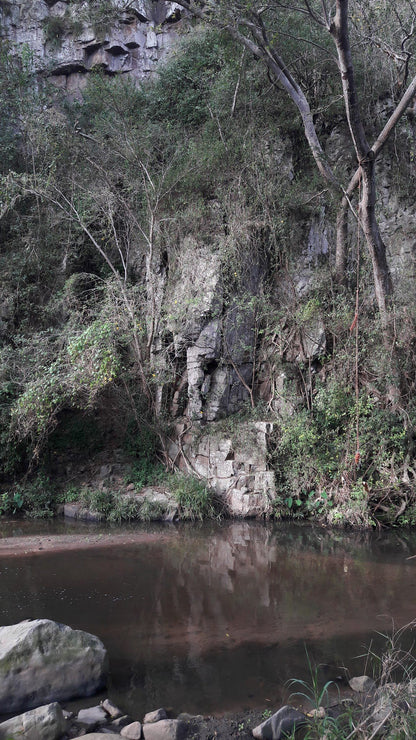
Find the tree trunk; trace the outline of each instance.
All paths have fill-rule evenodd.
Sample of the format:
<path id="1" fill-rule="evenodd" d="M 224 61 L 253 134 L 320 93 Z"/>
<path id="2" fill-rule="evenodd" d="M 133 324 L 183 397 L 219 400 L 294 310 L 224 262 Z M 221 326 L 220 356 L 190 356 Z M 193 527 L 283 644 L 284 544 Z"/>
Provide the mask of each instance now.
<path id="1" fill-rule="evenodd" d="M 335 264 L 335 279 L 337 283 L 341 285 L 345 283 L 346 276 L 348 241 L 348 219 L 349 203 L 347 198 L 343 196 L 338 209 L 336 223 L 336 241 Z"/>
<path id="2" fill-rule="evenodd" d="M 376 196 L 375 179 L 375 161 L 372 154 L 361 164 L 362 178 L 362 194 L 360 210 L 361 224 L 371 258 L 372 264 L 375 289 L 375 294 L 380 316 L 382 328 L 385 335 L 389 325 L 388 310 L 388 300 L 393 291 L 392 283 L 386 256 L 386 249 L 381 236 L 375 213 Z"/>
<path id="3" fill-rule="evenodd" d="M 359 169 L 350 182 L 349 190 L 355 188 L 355 178 L 359 181 L 361 171 L 362 195 L 360 207 L 360 221 L 372 262 L 376 301 L 378 306 L 385 344 L 389 344 L 388 317 L 388 299 L 392 292 L 392 284 L 386 257 L 386 249 L 379 230 L 375 210 L 376 199 L 375 176 L 375 154 L 368 144 L 363 127 L 356 88 L 348 30 L 348 0 L 336 0 L 336 14 L 330 29 L 337 51 L 347 120 L 358 161 Z M 349 197 L 347 190 L 342 199 L 337 221 L 337 252 L 338 270 L 345 266 L 345 245 L 346 241 Z"/>
<path id="4" fill-rule="evenodd" d="M 348 210 L 351 196 L 362 176 L 361 222 L 372 264 L 376 298 L 384 334 L 388 336 L 388 301 L 393 289 L 387 262 L 385 246 L 381 237 L 375 213 L 375 176 L 374 167 L 375 157 L 384 145 L 397 122 L 416 93 L 416 77 L 414 77 L 405 94 L 371 149 L 367 141 L 359 105 L 349 38 L 348 0 L 335 0 L 336 12 L 332 21 L 326 3 L 323 3 L 324 16 L 321 20 L 313 10 L 309 2 L 305 2 L 305 9 L 293 6 L 293 11 L 308 12 L 311 18 L 329 30 L 336 46 L 347 121 L 356 153 L 358 168 L 340 202 L 337 220 L 336 276 L 341 283 L 345 279 L 348 229 Z M 289 70 L 264 26 L 261 13 L 249 13 L 244 10 L 244 4 L 229 3 L 229 14 L 226 4 L 211 2 L 196 4 L 191 0 L 180 0 L 180 4 L 202 20 L 208 20 L 219 28 L 227 30 L 233 38 L 245 47 L 266 66 L 292 99 L 302 118 L 305 135 L 319 171 L 333 193 L 339 194 L 341 189 L 322 148 L 315 127 L 309 104 L 303 91 Z"/>
<path id="5" fill-rule="evenodd" d="M 350 207 L 350 202 L 354 192 L 358 185 L 361 178 L 361 170 L 359 166 L 350 181 L 339 206 L 337 217 L 337 233 L 336 244 L 335 273 L 337 282 L 341 284 L 345 281 L 347 256 L 348 222 L 348 211 Z M 408 87 L 371 148 L 375 159 L 384 147 L 395 128 L 398 122 L 405 112 L 409 110 L 409 106 L 413 103 L 416 92 L 416 75 L 411 81 Z"/>

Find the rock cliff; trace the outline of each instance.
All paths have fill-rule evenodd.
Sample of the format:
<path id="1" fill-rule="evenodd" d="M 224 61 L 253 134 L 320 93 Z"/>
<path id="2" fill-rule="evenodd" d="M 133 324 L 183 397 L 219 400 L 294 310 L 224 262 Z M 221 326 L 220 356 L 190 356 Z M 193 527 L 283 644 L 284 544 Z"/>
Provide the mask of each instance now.
<path id="1" fill-rule="evenodd" d="M 212 44 L 208 78 L 199 86 L 207 65 L 202 52 L 186 65 L 170 102 L 172 109 L 190 86 L 194 92 L 179 124 L 160 110 L 163 96 L 159 89 L 145 125 L 158 121 L 147 137 L 162 138 L 172 160 L 158 151 L 136 157 L 142 135 L 135 130 L 127 153 L 110 124 L 105 132 L 101 120 L 96 140 L 78 121 L 71 130 L 98 145 L 85 152 L 93 170 L 74 172 L 83 197 L 88 191 L 93 201 L 89 244 L 73 229 L 71 248 L 87 254 L 92 242 L 99 254 L 103 240 L 115 265 L 121 254 L 124 272 L 141 292 L 140 300 L 131 299 L 129 320 L 142 331 L 147 328 L 146 347 L 135 356 L 145 358 L 155 415 L 174 422 L 174 438 L 166 445 L 172 461 L 206 479 L 227 501 L 231 512 L 243 516 L 270 514 L 276 489 L 267 446 L 275 427 L 304 408 L 309 411 L 331 372 L 336 375 L 339 388 L 353 389 L 351 324 L 355 308 L 355 270 L 358 262 L 361 269 L 360 300 L 368 322 L 361 349 L 369 408 L 382 407 L 382 392 L 376 382 L 386 362 L 373 320 L 371 270 L 351 214 L 346 279 L 342 288 L 333 282 L 336 209 L 331 195 L 312 180 L 310 155 L 300 143 L 301 133 L 279 100 L 272 105 L 261 87 L 267 83 L 244 56 L 224 59 L 219 45 Z M 3 0 L 0 4 L 0 34 L 12 54 L 29 60 L 39 76 L 48 78 L 70 102 L 79 101 L 94 70 L 107 79 L 125 76 L 137 83 L 162 77 L 157 66 L 183 35 L 199 34 L 178 3 L 152 0 L 57 0 Z M 416 234 L 412 188 L 398 165 L 392 183 L 393 151 L 387 148 L 377 167 L 379 224 L 386 245 L 399 311 L 413 300 L 416 265 Z M 346 122 L 338 112 L 320 132 L 327 157 L 346 182 L 355 162 Z M 254 449 L 242 452 L 233 435 L 216 428 L 217 422 L 248 407 L 252 410 L 260 400 L 263 417 L 238 426 L 243 439 L 250 439 Z M 311 434 L 306 456 L 321 437 L 343 434 L 345 417 L 352 426 L 351 397 L 349 412 L 337 407 L 336 422 L 327 423 L 329 400 L 322 402 L 321 428 Z M 159 185 L 186 155 L 187 142 L 196 152 L 166 191 L 175 193 L 186 179 L 177 213 L 175 198 L 154 196 Z M 412 344 L 409 314 L 403 313 L 402 326 L 393 331 L 403 356 Z M 99 157 L 107 146 L 108 169 L 118 165 L 119 144 L 126 167 L 108 183 Z M 76 254 L 74 274 L 102 274 L 93 259 Z M 414 146 L 408 122 L 403 118 L 396 132 L 404 148 Z M 241 105 L 239 122 L 233 111 L 246 73 L 249 93 Z M 254 128 L 244 130 L 256 93 L 261 100 Z M 394 106 L 388 95 L 380 96 L 380 120 L 385 120 Z M 12 332 L 12 311 L 1 313 L 2 336 Z M 70 283 L 66 254 L 62 261 L 62 285 Z M 217 166 L 221 183 L 209 182 L 210 166 Z M 127 199 L 142 188 L 147 205 Z M 262 107 L 270 106 L 264 132 L 260 134 Z M 294 485 L 308 493 L 301 469 Z M 405 370 L 407 389 L 414 387 L 413 370 Z M 323 477 L 333 474 L 332 461 L 325 460 Z M 210 85 L 214 90 L 211 102 L 200 102 Z M 123 121 L 124 100 L 119 107 L 114 120 Z M 414 156 L 407 149 L 402 155 L 407 167 Z M 351 459 L 350 431 L 345 443 Z M 172 147 L 171 136 L 175 125 L 177 140 Z M 335 349 L 343 343 L 342 350 L 334 361 Z M 408 469 L 401 474 L 404 482 L 410 478 Z M 412 361 L 409 350 L 402 366 Z M 145 168 L 150 161 L 157 176 Z M 287 448 L 296 455 L 297 442 Z M 214 86 L 229 63 L 220 85 Z M 176 231 L 164 225 L 178 222 Z M 99 222 L 108 218 L 107 231 Z M 122 230 L 129 219 L 127 238 Z M 307 423 L 316 424 L 313 413 Z M 297 441 L 305 438 L 297 429 Z"/>
<path id="2" fill-rule="evenodd" d="M 153 2 L 149 0 L 106 0 L 100 3 L 91 3 L 86 0 L 6 0 L 0 4 L 0 36 L 15 44 L 15 53 L 20 54 L 25 47 L 33 54 L 34 62 L 39 71 L 47 74 L 55 84 L 72 96 L 78 96 L 84 87 L 89 73 L 99 69 L 110 75 L 125 74 L 137 80 L 142 80 L 154 73 L 157 63 L 171 46 L 181 26 L 182 11 L 175 2 Z"/>

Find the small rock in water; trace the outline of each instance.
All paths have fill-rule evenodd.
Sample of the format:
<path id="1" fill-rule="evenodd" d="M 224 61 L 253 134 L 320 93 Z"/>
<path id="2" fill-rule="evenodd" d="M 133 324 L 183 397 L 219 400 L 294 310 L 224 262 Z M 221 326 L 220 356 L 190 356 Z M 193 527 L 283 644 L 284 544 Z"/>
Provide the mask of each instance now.
<path id="1" fill-rule="evenodd" d="M 96 706 L 94 707 L 87 708 L 79 711 L 77 717 L 78 722 L 82 723 L 88 726 L 93 726 L 103 724 L 107 721 L 108 717 L 106 712 L 102 706 Z"/>
<path id="2" fill-rule="evenodd" d="M 375 682 L 370 677 L 366 676 L 361 676 L 357 677 L 350 678 L 349 685 L 352 690 L 356 692 L 367 693 L 374 690 L 376 686 Z"/>
<path id="3" fill-rule="evenodd" d="M 318 707 L 313 709 L 309 712 L 308 712 L 307 716 L 310 717 L 317 719 L 321 719 L 325 718 L 326 714 L 325 708 L 321 706 Z"/>
<path id="4" fill-rule="evenodd" d="M 259 740 L 279 740 L 284 737 L 292 734 L 293 730 L 308 722 L 307 718 L 305 714 L 288 705 L 285 705 L 273 715 L 258 726 L 252 730 L 253 737 Z"/>
<path id="5" fill-rule="evenodd" d="M 152 723 L 157 722 L 161 720 L 167 719 L 167 714 L 165 709 L 163 708 L 159 708 L 159 709 L 149 712 L 144 716 L 143 723 Z"/>
<path id="6" fill-rule="evenodd" d="M 178 721 L 178 720 L 167 719 L 154 723 L 148 723 L 143 725 L 143 732 L 144 740 L 178 740 L 184 735 L 184 723 Z"/>
<path id="7" fill-rule="evenodd" d="M 99 732 L 95 732 L 81 735 L 79 735 L 71 740 L 85 740 L 86 737 L 89 740 L 108 740 L 110 734 L 104 731 Z M 113 739 L 120 738 L 122 737 L 118 734 L 111 733 Z"/>
<path id="8" fill-rule="evenodd" d="M 127 740 L 140 740 L 142 733 L 142 726 L 140 722 L 136 721 L 126 726 L 121 730 L 120 734 L 123 738 L 127 738 Z"/>
<path id="9" fill-rule="evenodd" d="M 103 701 L 101 706 L 102 706 L 106 713 L 114 720 L 119 718 L 123 716 L 123 712 L 112 702 L 108 698 Z"/>

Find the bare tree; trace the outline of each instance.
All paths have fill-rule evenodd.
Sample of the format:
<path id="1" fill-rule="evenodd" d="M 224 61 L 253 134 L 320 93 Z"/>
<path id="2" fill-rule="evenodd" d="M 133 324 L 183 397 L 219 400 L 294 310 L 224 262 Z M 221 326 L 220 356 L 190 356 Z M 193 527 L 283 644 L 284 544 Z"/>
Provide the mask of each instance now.
<path id="1" fill-rule="evenodd" d="M 346 261 L 346 249 L 348 229 L 348 210 L 351 206 L 351 198 L 359 182 L 361 182 L 361 199 L 359 216 L 372 263 L 375 293 L 385 340 L 389 342 L 389 298 L 392 292 L 392 283 L 386 255 L 386 248 L 380 233 L 376 215 L 375 161 L 395 127 L 416 94 L 416 76 L 411 80 L 373 146 L 368 142 L 364 128 L 354 68 L 350 37 L 349 0 L 303 0 L 268 3 L 214 0 L 199 2 L 192 0 L 180 0 L 180 4 L 196 17 L 226 31 L 263 63 L 280 88 L 284 89 L 299 111 L 308 145 L 321 175 L 340 204 L 337 225 L 336 273 L 340 281 L 344 280 Z M 344 102 L 345 114 L 356 156 L 357 170 L 347 186 L 339 181 L 322 147 L 308 99 L 284 54 L 281 42 L 282 34 L 276 33 L 276 24 L 268 23 L 269 18 L 277 14 L 300 14 L 329 34 L 334 43 Z M 403 14 L 394 16 L 403 35 L 400 53 L 395 54 L 394 60 L 402 65 L 402 84 L 408 79 L 410 55 L 409 42 L 414 30 L 415 10 L 410 0 L 405 0 L 408 21 L 406 24 Z M 310 37 L 297 40 L 309 43 L 328 54 L 328 50 L 321 47 Z M 369 42 L 381 46 L 379 37 L 375 36 Z M 391 54 L 391 48 L 385 42 L 383 50 Z"/>

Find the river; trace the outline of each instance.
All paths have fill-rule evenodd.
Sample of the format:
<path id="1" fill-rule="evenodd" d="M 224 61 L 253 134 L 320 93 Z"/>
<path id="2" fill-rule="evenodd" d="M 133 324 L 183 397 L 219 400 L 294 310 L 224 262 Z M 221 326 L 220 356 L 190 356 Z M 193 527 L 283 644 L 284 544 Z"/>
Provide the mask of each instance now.
<path id="1" fill-rule="evenodd" d="M 345 666 L 353 675 L 364 671 L 368 645 L 379 651 L 383 639 L 375 633 L 396 630 L 416 618 L 416 543 L 414 532 L 344 532 L 309 526 L 248 522 L 166 525 L 153 524 L 114 528 L 57 522 L 0 521 L 0 604 L 2 625 L 28 618 L 46 617 L 98 635 L 109 649 L 111 672 L 109 695 L 134 717 L 161 705 L 179 711 L 208 713 L 279 705 L 288 694 L 288 681 L 293 678 L 308 679 L 307 660 L 319 665 L 322 682 L 341 674 Z"/>

